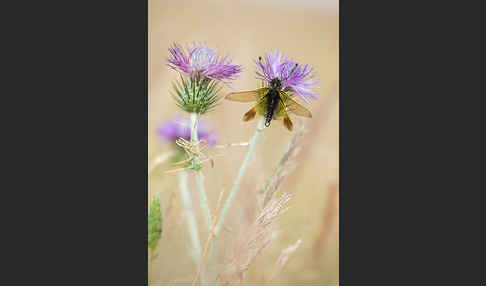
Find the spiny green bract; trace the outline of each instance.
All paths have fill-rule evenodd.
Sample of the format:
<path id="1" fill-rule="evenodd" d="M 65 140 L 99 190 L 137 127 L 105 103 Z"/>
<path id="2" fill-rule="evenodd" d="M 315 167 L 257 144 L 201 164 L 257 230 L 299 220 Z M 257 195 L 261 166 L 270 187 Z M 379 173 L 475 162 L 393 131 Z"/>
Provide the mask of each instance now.
<path id="1" fill-rule="evenodd" d="M 155 195 L 152 200 L 150 204 L 149 212 L 148 217 L 148 245 L 151 250 L 154 251 L 160 239 L 162 232 L 162 217 L 160 203 L 160 199 L 158 195 Z"/>
<path id="2" fill-rule="evenodd" d="M 204 114 L 215 107 L 217 102 L 221 97 L 217 95 L 221 89 L 217 82 L 205 77 L 199 78 L 200 77 L 185 79 L 181 75 L 181 83 L 177 82 L 173 83 L 173 86 L 175 93 L 170 93 L 175 100 L 177 105 L 183 110 L 190 113 Z"/>

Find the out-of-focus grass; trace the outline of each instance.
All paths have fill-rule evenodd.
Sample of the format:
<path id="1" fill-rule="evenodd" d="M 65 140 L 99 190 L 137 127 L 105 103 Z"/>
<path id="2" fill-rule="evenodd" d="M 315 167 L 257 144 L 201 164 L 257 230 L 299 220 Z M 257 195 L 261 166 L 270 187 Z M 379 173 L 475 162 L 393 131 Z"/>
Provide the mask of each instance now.
<path id="1" fill-rule="evenodd" d="M 149 162 L 156 156 L 169 150 L 169 145 L 161 143 L 155 132 L 156 125 L 179 112 L 168 93 L 171 81 L 177 79 L 177 74 L 166 67 L 167 47 L 174 41 L 181 43 L 196 41 L 205 42 L 210 46 L 229 53 L 235 62 L 244 66 L 244 71 L 232 87 L 236 91 L 256 88 L 259 83 L 255 78 L 253 60 L 266 51 L 278 49 L 290 55 L 299 62 L 313 64 L 321 79 L 320 98 L 309 107 L 314 117 L 304 122 L 309 130 L 305 138 L 303 149 L 297 158 L 297 169 L 284 180 L 280 190 L 293 193 L 289 211 L 283 215 L 279 223 L 280 235 L 257 258 L 251 266 L 242 285 L 262 285 L 262 276 L 270 276 L 281 250 L 301 239 L 303 243 L 291 256 L 287 264 L 275 279 L 265 285 L 338 285 L 338 94 L 337 86 L 338 74 L 338 19 L 336 5 L 328 7 L 315 1 L 286 1 L 279 5 L 276 1 L 263 2 L 251 1 L 221 1 L 149 0 L 149 116 L 148 120 Z M 158 255 L 152 266 L 152 285 L 166 285 L 172 281 L 176 285 L 189 285 L 197 270 L 186 249 L 190 246 L 187 230 L 181 216 L 181 208 L 176 175 L 162 173 L 167 166 L 162 166 L 154 171 L 149 178 L 149 197 L 158 192 L 164 213 L 164 232 L 157 249 Z M 272 127 L 265 130 L 227 220 L 230 226 L 252 212 L 243 202 L 253 200 L 257 193 L 278 163 L 290 139 L 290 134 L 277 122 L 273 122 Z M 250 108 L 251 104 L 224 101 L 213 112 L 203 117 L 220 133 L 220 143 L 240 142 L 247 141 L 255 130 L 256 122 L 241 122 L 241 116 Z M 215 159 L 215 167 L 205 166 L 203 170 L 210 206 L 214 209 L 221 188 L 230 189 L 247 149 L 243 147 L 233 147 L 216 151 L 225 155 Z M 219 240 L 225 241 L 225 245 L 215 245 L 229 250 L 232 239 L 238 235 L 238 226 L 233 225 L 233 231 L 224 233 Z M 196 187 L 192 175 L 188 185 L 195 193 Z M 200 211 L 196 208 L 200 225 L 204 225 Z M 203 244 L 208 233 L 201 231 Z M 292 116 L 295 125 L 299 122 L 297 117 Z M 194 206 L 198 206 L 196 194 Z M 225 87 L 223 94 L 231 89 Z M 228 253 L 218 253 L 224 257 Z"/>

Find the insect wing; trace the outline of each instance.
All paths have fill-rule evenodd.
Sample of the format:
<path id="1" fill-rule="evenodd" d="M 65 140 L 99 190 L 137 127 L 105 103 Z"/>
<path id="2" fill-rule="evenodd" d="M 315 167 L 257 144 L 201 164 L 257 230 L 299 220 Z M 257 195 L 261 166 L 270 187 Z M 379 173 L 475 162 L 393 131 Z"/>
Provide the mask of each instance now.
<path id="1" fill-rule="evenodd" d="M 290 131 L 294 130 L 293 129 L 293 124 L 288 115 L 283 118 L 282 122 L 286 128 Z"/>
<path id="2" fill-rule="evenodd" d="M 301 105 L 291 98 L 290 96 L 283 92 L 281 92 L 280 95 L 282 100 L 283 100 L 286 107 L 289 112 L 291 112 L 296 115 L 306 117 L 312 118 L 312 115 L 310 111 L 306 108 Z"/>
<path id="3" fill-rule="evenodd" d="M 257 113 L 257 105 L 256 105 L 252 107 L 249 111 L 245 113 L 243 117 L 243 121 L 249 121 L 255 118 L 255 117 Z"/>
<path id="4" fill-rule="evenodd" d="M 264 96 L 268 93 L 268 88 L 262 88 L 254 90 L 251 91 L 233 92 L 225 96 L 225 99 L 233 101 L 244 102 L 258 101 Z"/>
<path id="5" fill-rule="evenodd" d="M 293 124 L 288 115 L 286 106 L 283 101 L 283 100 L 279 99 L 278 103 L 274 112 L 273 119 L 278 120 L 280 120 L 281 119 L 284 126 L 290 131 L 292 131 L 293 127 Z"/>
<path id="6" fill-rule="evenodd" d="M 288 115 L 286 106 L 282 100 L 278 100 L 278 102 L 275 108 L 273 115 L 273 119 L 275 120 L 279 120 Z"/>

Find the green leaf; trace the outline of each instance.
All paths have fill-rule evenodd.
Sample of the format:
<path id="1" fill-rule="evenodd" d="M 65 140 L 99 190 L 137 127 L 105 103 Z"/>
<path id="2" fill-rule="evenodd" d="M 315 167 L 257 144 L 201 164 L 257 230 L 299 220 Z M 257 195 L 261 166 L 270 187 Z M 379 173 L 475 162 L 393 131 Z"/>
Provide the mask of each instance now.
<path id="1" fill-rule="evenodd" d="M 152 199 L 149 209 L 148 220 L 148 245 L 152 252 L 154 251 L 161 237 L 162 231 L 162 216 L 160 204 L 160 199 L 158 195 L 155 195 Z"/>

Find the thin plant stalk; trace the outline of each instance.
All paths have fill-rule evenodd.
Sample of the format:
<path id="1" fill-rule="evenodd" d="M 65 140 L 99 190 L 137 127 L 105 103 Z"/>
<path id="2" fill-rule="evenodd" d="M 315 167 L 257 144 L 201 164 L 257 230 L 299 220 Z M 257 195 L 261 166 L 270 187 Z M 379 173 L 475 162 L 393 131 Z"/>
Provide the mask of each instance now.
<path id="1" fill-rule="evenodd" d="M 248 146 L 249 144 L 249 142 L 241 142 L 237 143 L 234 143 L 222 144 L 214 146 L 214 148 L 226 148 L 236 146 Z"/>
<path id="2" fill-rule="evenodd" d="M 174 153 L 175 152 L 171 151 L 162 154 L 158 156 L 149 164 L 148 169 L 148 175 L 150 175 L 155 169 L 157 167 L 161 164 L 167 161 Z"/>
<path id="3" fill-rule="evenodd" d="M 192 245 L 194 252 L 192 256 L 195 262 L 197 267 L 198 267 L 200 263 L 201 253 L 201 248 L 199 234 L 196 219 L 193 208 L 191 196 L 188 188 L 187 181 L 187 174 L 184 170 L 178 173 L 178 175 L 180 192 L 184 207 L 185 216 L 187 220 L 188 229 Z"/>
<path id="4" fill-rule="evenodd" d="M 251 139 L 249 143 L 249 147 L 246 155 L 244 159 L 242 164 L 239 169 L 236 180 L 235 180 L 232 188 L 222 208 L 220 217 L 218 222 L 215 228 L 214 232 L 216 236 L 219 234 L 225 217 L 230 208 L 232 202 L 236 196 L 239 187 L 246 170 L 249 164 L 252 154 L 254 153 L 256 144 L 263 130 L 265 121 L 265 117 L 260 117 L 256 130 Z"/>
<path id="5" fill-rule="evenodd" d="M 200 170 L 195 170 L 195 176 L 196 182 L 200 196 L 200 204 L 204 219 L 206 223 L 207 229 L 209 230 L 211 223 L 211 216 L 207 197 L 204 186 L 203 178 L 202 174 Z M 198 116 L 195 112 L 190 114 L 191 126 L 191 142 L 196 145 L 196 151 L 199 152 L 199 144 L 197 144 L 198 138 L 197 130 L 198 124 Z"/>
<path id="6" fill-rule="evenodd" d="M 220 213 L 221 208 L 221 204 L 223 196 L 224 190 L 222 190 L 219 197 L 216 210 L 216 216 L 214 220 L 213 219 L 212 224 L 209 230 L 209 234 L 205 244 L 204 249 L 201 260 L 201 264 L 200 264 L 195 277 L 193 281 L 192 286 L 196 286 L 199 279 L 202 275 L 203 271 L 203 267 L 205 266 L 206 258 L 208 256 L 208 252 L 210 252 L 211 245 L 212 239 L 213 239 L 215 235 L 214 233 L 214 229 L 218 220 L 218 217 Z"/>
<path id="7" fill-rule="evenodd" d="M 278 172 L 281 168 L 281 163 L 283 160 L 282 158 L 279 164 L 274 170 L 274 171 L 270 177 L 266 182 L 264 187 L 258 192 L 263 195 L 268 188 L 270 184 L 275 178 L 276 177 Z"/>

